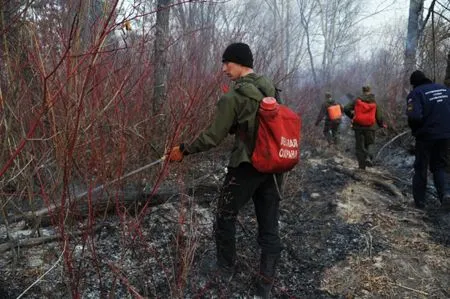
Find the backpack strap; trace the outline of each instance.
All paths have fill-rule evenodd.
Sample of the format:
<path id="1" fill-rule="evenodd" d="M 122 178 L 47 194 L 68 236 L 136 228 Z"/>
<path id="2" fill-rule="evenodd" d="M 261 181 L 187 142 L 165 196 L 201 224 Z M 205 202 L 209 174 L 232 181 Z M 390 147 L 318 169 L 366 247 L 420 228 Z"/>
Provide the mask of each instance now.
<path id="1" fill-rule="evenodd" d="M 280 103 L 279 96 L 280 98 L 280 94 L 282 90 L 275 86 L 274 85 L 275 89 L 275 93 L 274 98 L 278 101 L 276 102 Z M 260 92 L 265 96 L 263 97 L 267 97 L 267 96 L 262 89 L 261 89 L 257 87 Z"/>
<path id="2" fill-rule="evenodd" d="M 239 83 L 235 88 L 236 92 L 249 98 L 255 100 L 259 102 L 261 102 L 264 97 L 267 96 L 262 92 L 263 91 L 254 84 L 251 82 L 247 81 L 245 82 Z M 255 91 L 259 92 L 260 96 L 256 97 L 258 98 L 250 97 L 241 90 L 243 88 L 254 88 Z M 246 87 L 249 86 L 251 87 Z"/>
<path id="3" fill-rule="evenodd" d="M 244 85 L 244 84 L 248 84 L 254 87 L 259 91 L 262 96 L 263 97 L 261 97 L 257 99 L 253 98 L 253 99 L 258 101 L 259 103 L 263 98 L 268 96 L 262 89 L 255 84 L 254 83 L 252 79 L 252 81 L 248 80 L 244 80 L 244 81 L 239 83 L 235 88 L 238 93 L 242 94 L 242 92 L 239 92 L 241 87 Z M 281 91 L 281 89 L 277 88 L 274 84 L 275 92 L 274 98 L 278 101 L 276 102 L 281 103 L 279 99 L 279 95 Z M 263 77 L 262 75 L 258 77 L 257 78 L 257 79 Z"/>

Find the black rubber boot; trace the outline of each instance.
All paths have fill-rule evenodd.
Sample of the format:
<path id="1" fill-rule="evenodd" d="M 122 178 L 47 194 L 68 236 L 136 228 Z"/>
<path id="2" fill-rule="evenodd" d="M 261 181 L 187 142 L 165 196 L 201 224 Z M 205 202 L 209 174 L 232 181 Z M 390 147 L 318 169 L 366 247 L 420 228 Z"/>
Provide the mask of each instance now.
<path id="1" fill-rule="evenodd" d="M 366 167 L 373 167 L 374 165 L 373 160 L 369 158 L 367 158 L 364 163 Z"/>
<path id="2" fill-rule="evenodd" d="M 235 268 L 221 265 L 214 259 L 209 258 L 207 258 L 202 261 L 199 264 L 198 268 L 199 274 L 205 277 L 209 280 L 213 280 L 220 279 L 228 282 L 234 277 L 235 273 Z"/>
<path id="3" fill-rule="evenodd" d="M 256 291 L 255 298 L 261 298 L 266 299 L 270 298 L 270 293 L 273 286 L 276 269 L 279 259 L 279 254 L 273 255 L 266 254 L 262 254 L 260 264 L 260 271 L 256 287 Z"/>
<path id="4" fill-rule="evenodd" d="M 217 262 L 218 266 L 225 268 L 230 268 L 234 267 L 236 256 L 235 244 L 231 241 L 226 245 L 217 238 L 216 239 L 216 250 Z"/>
<path id="5" fill-rule="evenodd" d="M 442 197 L 441 202 L 441 204 L 442 208 L 447 210 L 448 208 L 450 211 L 450 194 L 446 194 Z"/>
<path id="6" fill-rule="evenodd" d="M 425 209 L 425 205 L 424 201 L 419 201 L 415 200 L 414 203 L 415 203 L 415 207 L 419 209 Z"/>

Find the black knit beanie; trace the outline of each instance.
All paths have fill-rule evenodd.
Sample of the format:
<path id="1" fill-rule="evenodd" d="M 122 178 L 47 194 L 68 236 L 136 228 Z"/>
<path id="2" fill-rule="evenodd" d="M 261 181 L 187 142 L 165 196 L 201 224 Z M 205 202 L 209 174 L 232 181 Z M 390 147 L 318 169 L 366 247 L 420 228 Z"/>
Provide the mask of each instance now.
<path id="1" fill-rule="evenodd" d="M 413 85 L 414 88 L 420 85 L 432 83 L 432 81 L 428 78 L 425 75 L 422 71 L 418 70 L 417 70 L 413 72 L 410 77 L 410 84 Z"/>
<path id="2" fill-rule="evenodd" d="M 222 62 L 232 62 L 251 68 L 253 68 L 253 56 L 249 46 L 247 44 L 243 43 L 231 43 L 225 50 L 222 57 Z"/>

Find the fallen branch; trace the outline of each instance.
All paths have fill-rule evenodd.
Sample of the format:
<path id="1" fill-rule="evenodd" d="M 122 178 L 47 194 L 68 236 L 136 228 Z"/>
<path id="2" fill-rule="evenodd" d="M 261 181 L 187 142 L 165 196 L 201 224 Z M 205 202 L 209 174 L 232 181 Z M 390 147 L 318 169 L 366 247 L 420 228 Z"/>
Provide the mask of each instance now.
<path id="1" fill-rule="evenodd" d="M 81 199 L 89 195 L 92 196 L 97 193 L 104 190 L 105 188 L 123 180 L 146 169 L 163 162 L 165 159 L 165 155 L 164 157 L 137 169 L 109 182 L 107 182 L 94 188 L 74 195 L 74 200 Z M 39 210 L 30 212 L 32 214 L 31 217 L 40 217 L 44 215 L 48 214 L 49 211 L 52 211 L 60 207 L 60 205 L 51 204 L 50 206 Z"/>
<path id="2" fill-rule="evenodd" d="M 376 179 L 372 178 L 371 180 L 373 183 L 378 185 L 389 191 L 391 194 L 395 195 L 398 199 L 402 200 L 404 199 L 403 195 L 399 189 L 394 185 L 385 181 L 383 181 Z"/>
<path id="3" fill-rule="evenodd" d="M 50 242 L 54 241 L 60 238 L 59 236 L 47 236 L 45 237 L 33 238 L 29 239 L 25 239 L 17 240 L 13 239 L 5 243 L 1 244 L 0 245 L 0 253 L 6 252 L 7 251 L 13 248 L 22 247 L 30 247 Z"/>
<path id="4" fill-rule="evenodd" d="M 396 136 L 380 148 L 380 149 L 376 155 L 374 159 L 375 162 L 378 158 L 378 157 L 384 148 L 385 148 L 391 144 L 396 140 L 402 136 L 410 132 L 410 130 L 408 130 L 406 131 L 401 133 Z"/>
<path id="5" fill-rule="evenodd" d="M 408 287 L 398 284 L 390 283 L 391 285 L 395 286 L 411 291 L 427 296 L 429 295 L 428 293 L 420 290 L 415 289 Z"/>
<path id="6" fill-rule="evenodd" d="M 125 208 L 129 209 L 142 207 L 148 201 L 150 202 L 149 206 L 156 206 L 178 197 L 178 193 L 171 186 L 159 188 L 155 194 L 146 194 L 140 185 L 135 184 L 133 185 L 128 185 L 121 189 L 114 189 L 112 185 L 110 189 L 101 190 L 97 190 L 89 195 L 92 203 L 92 207 L 96 215 L 107 213 L 112 211 L 116 208 L 115 201 L 118 197 L 121 203 Z M 60 205 L 50 205 L 49 207 L 43 208 L 37 211 L 31 211 L 8 219 L 9 223 L 23 221 L 32 226 L 35 221 L 41 221 L 41 226 L 45 227 L 51 224 L 51 216 L 59 212 Z M 83 193 L 83 197 L 75 197 L 71 203 L 70 216 L 79 217 L 83 218 L 88 216 L 89 211 L 86 197 L 87 193 Z M 214 192 L 218 189 L 216 185 L 198 185 L 211 175 L 208 174 L 192 181 L 188 186 L 188 194 L 207 192 Z"/>
<path id="7" fill-rule="evenodd" d="M 327 166 L 337 172 L 342 173 L 353 178 L 354 179 L 360 181 L 369 181 L 373 183 L 382 187 L 387 190 L 399 200 L 403 200 L 404 198 L 400 190 L 394 185 L 385 181 L 380 180 L 370 175 L 371 174 L 367 172 L 361 173 L 363 172 L 356 172 L 345 168 L 332 165 Z"/>
<path id="8" fill-rule="evenodd" d="M 48 236 L 35 238 L 23 239 L 12 239 L 6 243 L 0 244 L 0 254 L 14 248 L 27 247 L 31 247 L 59 240 L 62 237 L 59 235 L 51 235 L 53 236 Z M 93 229 L 93 233 L 108 225 L 102 224 L 97 226 Z M 84 231 L 80 231 L 70 234 L 73 236 L 77 236 L 81 235 L 85 233 Z"/>

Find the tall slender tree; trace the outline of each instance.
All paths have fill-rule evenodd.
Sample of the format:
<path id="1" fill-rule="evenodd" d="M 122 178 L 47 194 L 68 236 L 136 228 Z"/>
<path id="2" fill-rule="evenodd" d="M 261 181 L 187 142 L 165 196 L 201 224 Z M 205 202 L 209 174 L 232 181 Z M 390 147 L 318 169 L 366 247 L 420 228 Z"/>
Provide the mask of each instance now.
<path id="1" fill-rule="evenodd" d="M 172 0 L 158 0 L 157 4 L 156 29 L 155 33 L 154 56 L 153 58 L 155 66 L 154 73 L 154 87 L 152 100 L 153 106 L 153 112 L 157 113 L 161 108 L 165 99 L 166 93 L 166 82 L 168 73 L 167 56 L 167 52 L 169 32 L 169 24 L 170 10 L 169 6 Z"/>
<path id="2" fill-rule="evenodd" d="M 423 16 L 424 0 L 410 0 L 410 2 L 407 32 L 405 52 L 405 77 L 409 74 L 416 68 L 417 62 L 417 53 L 418 43 L 420 36 L 420 32 L 422 25 L 423 20 Z"/>

